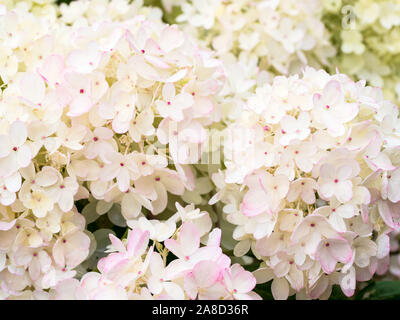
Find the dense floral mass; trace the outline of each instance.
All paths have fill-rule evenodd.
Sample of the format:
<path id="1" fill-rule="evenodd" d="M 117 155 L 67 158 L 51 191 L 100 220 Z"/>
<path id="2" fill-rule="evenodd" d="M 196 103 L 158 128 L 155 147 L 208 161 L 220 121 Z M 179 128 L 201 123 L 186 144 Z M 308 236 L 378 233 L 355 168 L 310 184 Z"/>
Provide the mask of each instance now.
<path id="1" fill-rule="evenodd" d="M 80 0 L 58 5 L 49 0 L 15 1 L 0 1 L 0 299 L 262 299 L 269 282 L 273 299 L 328 299 L 335 285 L 346 295 L 351 298 L 365 281 L 388 274 L 400 277 L 397 239 L 400 229 L 400 119 L 395 97 L 394 81 L 387 73 L 380 84 L 371 78 L 379 67 L 360 67 L 360 73 L 333 67 L 357 43 L 343 30 L 341 48 L 331 41 L 332 25 L 324 22 L 342 7 L 340 2 L 276 0 L 244 1 L 163 0 L 158 8 L 136 0 Z M 358 11 L 370 15 L 367 1 L 353 1 Z M 365 17 L 365 24 L 373 24 L 375 19 Z M 394 16 L 390 24 L 386 27 L 398 26 Z M 356 48 L 357 56 L 365 52 Z"/>

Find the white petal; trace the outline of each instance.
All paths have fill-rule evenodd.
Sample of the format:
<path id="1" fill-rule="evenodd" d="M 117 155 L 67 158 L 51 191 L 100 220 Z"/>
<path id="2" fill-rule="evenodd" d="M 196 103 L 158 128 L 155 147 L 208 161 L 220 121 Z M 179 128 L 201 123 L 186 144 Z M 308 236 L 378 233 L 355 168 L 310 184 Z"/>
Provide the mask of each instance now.
<path id="1" fill-rule="evenodd" d="M 272 293 L 275 300 L 287 300 L 287 299 L 289 295 L 289 285 L 285 278 L 275 278 L 272 283 L 271 288 Z"/>

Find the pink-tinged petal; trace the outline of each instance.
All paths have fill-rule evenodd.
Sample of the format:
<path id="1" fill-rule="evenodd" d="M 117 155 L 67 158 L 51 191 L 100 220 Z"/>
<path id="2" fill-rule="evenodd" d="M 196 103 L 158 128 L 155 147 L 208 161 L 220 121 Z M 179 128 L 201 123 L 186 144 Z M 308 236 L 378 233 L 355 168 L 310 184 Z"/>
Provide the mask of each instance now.
<path id="1" fill-rule="evenodd" d="M 329 249 L 332 256 L 340 262 L 345 263 L 349 262 L 352 259 L 353 253 L 352 249 L 350 245 L 347 241 L 339 239 L 330 239 L 325 243 L 325 247 L 329 242 Z"/>
<path id="2" fill-rule="evenodd" d="M 149 54 L 158 56 L 163 54 L 163 53 L 159 45 L 155 40 L 151 38 L 147 38 L 145 42 L 145 53 L 151 53 Z"/>
<path id="3" fill-rule="evenodd" d="M 182 249 L 182 253 L 186 256 L 190 256 L 191 255 L 199 248 L 200 244 L 200 237 L 198 231 L 196 227 L 193 223 L 189 222 L 186 222 L 182 224 L 181 230 L 179 234 L 179 241 Z"/>
<path id="4" fill-rule="evenodd" d="M 63 71 L 65 67 L 64 64 L 64 60 L 62 56 L 58 55 L 49 55 L 51 56 L 47 57 L 40 69 L 38 71 L 39 74 L 44 78 L 47 83 L 53 86 L 60 82 L 61 76 Z"/>
<path id="5" fill-rule="evenodd" d="M 334 80 L 330 80 L 325 86 L 323 92 L 323 100 L 331 104 L 335 104 L 335 103 L 339 102 L 342 95 L 341 90 L 341 85 L 338 81 Z"/>
<path id="6" fill-rule="evenodd" d="M 78 96 L 73 99 L 69 106 L 69 112 L 66 114 L 71 117 L 76 117 L 86 113 L 91 109 L 92 105 L 92 103 L 90 99 L 87 95 L 80 95 L 82 96 Z"/>
<path id="7" fill-rule="evenodd" d="M 220 270 L 219 266 L 214 263 L 210 261 L 204 260 L 205 261 L 201 261 L 194 266 L 193 270 L 193 274 L 196 282 L 199 287 L 204 288 L 210 287 L 212 285 L 218 280 L 220 274 Z"/>
<path id="8" fill-rule="evenodd" d="M 387 234 L 383 234 L 378 237 L 376 242 L 378 250 L 377 251 L 377 256 L 376 254 L 377 259 L 382 259 L 390 254 L 390 239 L 388 235 Z"/>
<path id="9" fill-rule="evenodd" d="M 213 247 L 205 246 L 207 247 L 202 247 L 200 248 L 191 256 L 189 261 L 193 262 L 191 263 L 196 263 L 203 260 L 210 260 L 215 261 L 221 263 L 220 259 L 222 254 L 222 251 L 220 247 L 216 247 L 212 246 Z"/>
<path id="10" fill-rule="evenodd" d="M 247 293 L 254 289 L 256 285 L 256 280 L 252 273 L 246 270 L 238 264 L 234 264 L 231 268 L 233 277 L 232 282 L 233 280 L 233 288 L 239 293 Z"/>
<path id="11" fill-rule="evenodd" d="M 382 259 L 378 260 L 378 266 L 377 264 L 376 274 L 380 276 L 385 275 L 389 269 L 390 265 L 390 256 L 388 255 Z"/>
<path id="12" fill-rule="evenodd" d="M 104 273 L 108 273 L 112 268 L 122 262 L 127 262 L 130 260 L 126 257 L 125 253 L 121 253 L 117 252 L 119 253 L 111 253 L 107 256 L 99 260 L 97 266 L 98 270 L 104 274 Z"/>
<path id="13" fill-rule="evenodd" d="M 323 270 L 328 274 L 332 273 L 335 269 L 337 261 L 330 253 L 329 250 L 326 249 L 322 247 L 318 249 L 317 248 L 316 258 L 320 263 Z"/>
<path id="14" fill-rule="evenodd" d="M 231 263 L 231 259 L 226 255 L 222 254 L 222 249 L 221 252 L 216 253 L 217 256 L 219 253 L 220 257 L 217 259 L 217 263 L 220 268 L 220 269 L 225 270 L 223 269 L 229 268 L 229 267 Z"/>
<path id="15" fill-rule="evenodd" d="M 45 92 L 46 88 L 43 79 L 39 75 L 32 73 L 24 73 L 20 81 L 20 88 L 23 98 L 31 102 L 32 103 L 37 104 L 44 100 Z"/>
<path id="16" fill-rule="evenodd" d="M 150 234 L 148 230 L 143 232 L 139 229 L 132 229 L 130 233 L 129 233 L 127 245 L 127 250 L 131 257 L 132 256 L 138 256 L 142 254 L 145 250 L 148 244 Z"/>
<path id="17" fill-rule="evenodd" d="M 217 228 L 214 228 L 209 234 L 207 245 L 210 246 L 215 246 L 219 247 L 220 246 L 221 236 L 222 234 L 221 229 Z"/>
<path id="18" fill-rule="evenodd" d="M 314 106 L 318 108 L 322 108 L 323 106 L 323 102 L 322 95 L 318 93 L 315 93 L 313 96 L 313 102 Z"/>
<path id="19" fill-rule="evenodd" d="M 258 189 L 249 190 L 244 197 L 242 203 L 241 210 L 244 215 L 249 216 L 249 217 L 258 215 L 264 212 L 269 210 L 269 202 L 265 192 L 261 189 L 256 188 Z"/>
<path id="20" fill-rule="evenodd" d="M 275 300 L 287 300 L 287 299 L 289 295 L 289 285 L 286 279 L 284 278 L 275 278 L 272 283 L 271 286 L 271 288 L 272 294 Z"/>
<path id="21" fill-rule="evenodd" d="M 198 285 L 193 274 L 193 272 L 191 272 L 187 274 L 184 279 L 184 288 L 186 293 L 189 297 L 192 300 L 196 299 L 198 292 Z"/>
<path id="22" fill-rule="evenodd" d="M 380 170 L 390 171 L 396 169 L 396 168 L 392 163 L 390 159 L 387 155 L 383 153 L 379 153 L 377 156 L 372 159 L 370 158 L 372 157 L 365 157 L 364 159 L 370 167 L 372 169 L 375 171 Z"/>
<path id="23" fill-rule="evenodd" d="M 332 273 L 335 269 L 337 262 L 348 263 L 352 258 L 353 253 L 351 247 L 347 241 L 339 239 L 328 239 L 320 242 L 317 249 L 316 255 L 316 259 L 320 262 L 321 266 L 326 273 Z"/>
<path id="24" fill-rule="evenodd" d="M 350 268 L 348 272 L 344 275 L 340 281 L 340 285 L 343 292 L 347 297 L 350 297 L 354 295 L 356 284 L 356 279 L 355 270 L 352 266 L 352 268 Z"/>
<path id="25" fill-rule="evenodd" d="M 377 203 L 378 205 L 378 209 L 379 213 L 386 225 L 390 227 L 391 228 L 395 229 L 399 224 L 397 221 L 396 224 L 393 220 L 393 216 L 396 215 L 395 210 L 396 209 L 398 210 L 400 206 L 399 204 L 392 204 L 388 201 L 379 200 Z"/>
<path id="26" fill-rule="evenodd" d="M 181 259 L 176 259 L 171 261 L 165 269 L 165 278 L 168 279 L 174 279 L 182 277 L 186 275 L 189 269 L 190 271 L 191 267 L 191 266 L 187 264 L 187 262 Z M 182 256 L 175 254 L 176 251 L 172 251 L 177 257 L 181 257 Z M 167 238 L 164 242 L 168 240 L 172 240 Z M 179 249 L 179 243 L 178 245 L 178 251 Z"/>

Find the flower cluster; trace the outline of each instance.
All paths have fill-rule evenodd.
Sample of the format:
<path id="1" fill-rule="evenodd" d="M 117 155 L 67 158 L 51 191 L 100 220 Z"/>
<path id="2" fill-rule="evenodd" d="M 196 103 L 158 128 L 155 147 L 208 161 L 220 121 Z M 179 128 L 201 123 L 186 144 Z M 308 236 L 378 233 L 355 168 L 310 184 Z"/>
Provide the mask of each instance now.
<path id="1" fill-rule="evenodd" d="M 348 1 L 362 18 L 359 31 L 345 30 L 331 45 L 328 31 L 336 22 L 343 1 L 303 0 L 272 0 L 254 1 L 162 0 L 163 8 L 145 6 L 142 0 L 80 0 L 58 5 L 49 0 L 6 1 L 0 6 L 0 299 L 261 299 L 256 291 L 270 280 L 274 299 L 285 299 L 295 294 L 297 299 L 327 299 L 334 285 L 339 285 L 346 296 L 353 296 L 358 283 L 388 272 L 400 275 L 396 239 L 400 230 L 400 123 L 398 107 L 383 96 L 394 98 L 396 50 L 397 10 L 392 1 L 383 0 L 370 10 L 368 1 Z M 347 74 L 330 74 L 319 68 L 335 61 L 351 66 Z M 353 81 L 350 76 L 360 77 L 384 89 L 367 86 L 365 80 Z M 377 36 L 388 30 L 393 30 L 385 41 Z M 380 66 L 369 62 L 367 58 L 384 61 Z M 332 58 L 335 44 L 340 56 Z M 323 11 L 327 27 L 321 22 Z"/>
<path id="2" fill-rule="evenodd" d="M 369 87 L 362 81 L 356 83 L 343 74 L 330 75 L 324 71 L 306 68 L 302 76 L 276 77 L 272 83 L 257 88 L 256 93 L 248 99 L 247 110 L 243 112 L 242 117 L 228 126 L 225 143 L 225 170 L 213 175 L 213 179 L 219 190 L 210 203 L 221 200 L 225 218 L 235 226 L 232 236 L 238 241 L 234 249 L 235 256 L 244 256 L 249 250 L 263 262 L 255 273 L 259 284 L 273 279 L 272 292 L 276 299 L 285 299 L 296 292 L 298 298 L 328 298 L 333 285 L 338 283 L 347 296 L 353 296 L 357 281 L 368 281 L 375 273 L 384 274 L 389 266 L 389 232 L 399 229 L 400 195 L 399 191 L 400 175 L 399 165 L 400 127 L 397 106 L 383 99 L 381 89 Z"/>
<path id="3" fill-rule="evenodd" d="M 366 79 L 371 85 L 382 87 L 386 98 L 395 101 L 400 101 L 400 61 L 399 57 L 400 49 L 400 2 L 393 0 L 374 1 L 370 0 L 338 0 L 334 1 L 324 1 L 324 22 L 329 30 L 332 30 L 333 37 L 332 41 L 339 53 L 331 60 L 332 70 L 337 67 L 342 72 L 356 79 Z M 333 30 L 340 30 L 340 32 L 333 32 Z"/>
<path id="4" fill-rule="evenodd" d="M 63 13 L 62 18 L 51 24 L 46 16 L 37 16 L 22 6 L 11 10 L 1 7 L 1 47 L 8 57 L 1 69 L 2 88 L 0 105 L 1 119 L 0 149 L 1 257 L 1 296 L 12 298 L 33 294 L 41 297 L 43 291 L 56 286 L 59 282 L 76 274 L 75 268 L 97 249 L 95 238 L 86 228 L 86 224 L 107 212 L 110 220 L 117 225 L 126 227 L 126 222 L 135 218 L 147 228 L 152 226 L 157 240 L 165 236 L 159 231 L 164 228 L 169 236 L 176 230 L 168 222 L 155 224 L 146 219 L 146 212 L 153 217 L 166 210 L 169 194 L 183 195 L 186 190 L 194 190 L 195 173 L 187 164 L 198 159 L 202 145 L 208 135 L 204 127 L 214 121 L 215 96 L 222 86 L 224 80 L 220 65 L 208 52 L 198 48 L 192 40 L 174 26 L 165 25 L 154 17 L 139 14 L 126 2 L 116 1 L 108 4 L 117 8 L 123 3 L 134 13 L 128 19 L 107 9 L 107 16 L 92 21 L 90 11 L 83 9 L 75 15 L 70 14 L 75 6 L 59 8 Z M 76 201 L 86 201 L 83 210 L 87 215 L 87 221 L 77 209 Z M 92 3 L 82 2 L 77 5 L 84 8 Z"/>
<path id="5" fill-rule="evenodd" d="M 90 272 L 84 275 L 81 280 L 71 279 L 61 281 L 54 290 L 49 293 L 49 298 L 62 299 L 137 299 L 141 300 L 156 299 L 214 299 L 235 300 L 261 299 L 258 295 L 251 291 L 256 285 L 256 281 L 253 275 L 238 264 L 231 265 L 230 258 L 223 254 L 220 246 L 221 230 L 216 228 L 209 234 L 206 246 L 200 246 L 200 232 L 192 222 L 184 222 L 179 229 L 176 239 L 169 238 L 164 241 L 164 246 L 158 242 L 148 247 L 150 232 L 135 228 L 130 231 L 126 241 L 122 241 L 111 234 L 110 238 L 112 243 L 109 249 L 111 253 L 99 261 L 98 266 L 99 272 Z M 166 257 L 170 250 L 177 258 L 167 264 Z"/>

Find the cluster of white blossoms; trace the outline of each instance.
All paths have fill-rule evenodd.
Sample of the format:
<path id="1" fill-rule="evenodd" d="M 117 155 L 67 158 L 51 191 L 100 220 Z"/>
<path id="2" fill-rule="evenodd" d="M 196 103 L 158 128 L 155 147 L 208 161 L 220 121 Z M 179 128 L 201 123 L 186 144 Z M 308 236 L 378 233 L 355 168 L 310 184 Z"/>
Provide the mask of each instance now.
<path id="1" fill-rule="evenodd" d="M 0 299 L 260 299 L 255 286 L 271 280 L 274 299 L 285 299 L 297 292 L 297 299 L 324 299 L 330 296 L 332 286 L 338 284 L 347 296 L 354 295 L 356 283 L 371 279 L 375 273 L 384 274 L 389 268 L 390 241 L 400 229 L 400 120 L 397 106 L 383 98 L 382 89 L 367 87 L 364 81 L 354 82 L 343 74 L 332 75 L 305 65 L 324 66 L 332 51 L 321 17 L 321 1 L 163 1 L 166 10 L 179 6 L 183 12 L 177 17 L 178 25 L 162 23 L 162 9 L 144 6 L 142 0 L 80 0 L 58 6 L 49 0 L 11 1 L 0 1 Z M 399 269 L 393 256 L 390 271 L 395 274 Z M 302 74 L 287 75 L 298 71 L 303 66 Z"/>
<path id="2" fill-rule="evenodd" d="M 98 266 L 99 272 L 90 272 L 84 275 L 81 280 L 71 279 L 61 281 L 54 290 L 51 290 L 48 296 L 55 299 L 117 299 L 121 300 L 132 299 L 146 300 L 155 299 L 175 299 L 182 300 L 186 298 L 192 299 L 225 300 L 238 300 L 261 299 L 258 295 L 251 291 L 256 285 L 256 281 L 251 272 L 247 271 L 239 264 L 231 264 L 230 258 L 223 253 L 220 247 L 221 229 L 215 228 L 209 235 L 206 245 L 200 247 L 200 233 L 194 223 L 184 221 L 180 228 L 176 239 L 166 239 L 163 246 L 159 243 L 155 244 L 159 252 L 154 251 L 154 246 L 148 247 L 150 232 L 137 228 L 133 228 L 128 235 L 127 241 L 123 242 L 114 236 L 110 236 L 112 243 L 109 250 L 113 252 L 99 261 Z M 178 258 L 167 263 L 166 259 L 169 251 Z"/>
<path id="3" fill-rule="evenodd" d="M 105 212 L 115 225 L 138 227 L 148 231 L 151 241 L 163 241 L 176 233 L 176 223 L 187 219 L 175 215 L 164 221 L 145 218 L 165 211 L 170 194 L 182 196 L 186 190 L 194 190 L 196 173 L 188 164 L 198 160 L 203 143 L 207 137 L 206 126 L 214 122 L 217 115 L 215 96 L 222 87 L 224 80 L 220 62 L 214 59 L 210 52 L 198 48 L 195 43 L 175 26 L 165 25 L 153 15 L 149 18 L 136 13 L 129 18 L 119 19 L 118 15 L 90 21 L 88 11 L 82 8 L 91 3 L 82 1 L 80 14 L 75 15 L 73 24 L 69 18 L 49 24 L 47 17 L 36 16 L 23 6 L 9 11 L 5 6 L 0 6 L 1 46 L 10 59 L 1 69 L 2 88 L 0 104 L 1 124 L 0 145 L 1 263 L 0 268 L 1 298 L 40 297 L 63 280 L 72 278 L 76 273 L 75 268 L 97 250 L 95 238 L 85 227 Z M 211 229 L 211 219 L 192 207 L 188 219 L 204 221 L 199 228 L 202 236 Z M 86 217 L 79 213 L 74 203 L 83 199 L 89 199 L 83 211 Z M 231 263 L 222 257 L 221 274 Z M 60 8 L 64 18 L 75 6 Z M 240 273 L 240 268 L 233 267 L 232 272 Z M 116 7 L 123 2 L 111 2 Z M 79 266 L 80 274 L 86 271 Z M 212 257 L 203 256 L 198 261 Z"/>
<path id="4" fill-rule="evenodd" d="M 365 86 L 363 80 L 356 83 L 343 74 L 330 75 L 324 71 L 306 68 L 302 76 L 276 77 L 273 82 L 257 88 L 256 93 L 248 99 L 247 108 L 240 117 L 227 128 L 225 144 L 225 170 L 213 174 L 213 179 L 219 190 L 210 203 L 220 200 L 225 204 L 223 208 L 225 218 L 234 225 L 233 238 L 239 241 L 234 248 L 235 256 L 243 256 L 251 249 L 252 253 L 263 262 L 255 273 L 259 284 L 273 279 L 272 292 L 276 299 L 285 299 L 296 292 L 298 298 L 326 298 L 330 296 L 332 285 L 339 284 L 346 296 L 352 296 L 356 288 L 356 281 L 368 281 L 375 273 L 384 274 L 389 266 L 389 233 L 400 227 L 400 153 L 400 123 L 397 106 L 383 99 L 382 89 Z"/>

